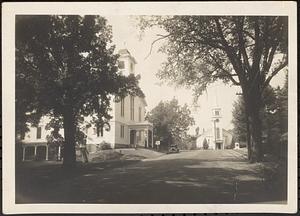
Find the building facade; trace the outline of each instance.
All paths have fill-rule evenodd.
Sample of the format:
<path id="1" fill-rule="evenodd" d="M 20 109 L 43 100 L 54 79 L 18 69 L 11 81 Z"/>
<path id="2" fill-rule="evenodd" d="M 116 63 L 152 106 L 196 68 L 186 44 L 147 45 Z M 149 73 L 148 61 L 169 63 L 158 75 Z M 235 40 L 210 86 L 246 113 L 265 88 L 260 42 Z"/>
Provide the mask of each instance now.
<path id="1" fill-rule="evenodd" d="M 145 98 L 141 97 L 128 95 L 117 102 L 112 97 L 111 102 L 111 109 L 110 114 L 112 118 L 109 122 L 109 127 L 104 127 L 99 130 L 93 126 L 84 126 L 80 127 L 87 137 L 86 141 L 87 149 L 91 152 L 97 151 L 97 147 L 104 143 L 113 148 L 138 147 L 153 148 L 153 125 L 145 120 L 146 108 L 147 104 Z M 41 118 L 38 127 L 30 127 L 30 131 L 25 134 L 22 138 L 22 142 L 23 160 L 35 158 L 49 160 L 55 158 L 54 155 L 60 159 L 62 146 L 58 145 L 53 148 L 53 146 L 49 146 L 47 142 L 47 135 L 50 135 L 52 129 L 47 130 L 46 124 L 50 121 L 49 117 L 45 116 Z M 127 49 L 123 49 L 119 51 L 119 68 L 121 73 L 126 76 L 132 74 L 136 75 L 135 70 L 136 61 Z M 63 130 L 59 131 L 63 138 L 64 133 Z M 89 116 L 84 120 L 89 121 Z"/>
<path id="2" fill-rule="evenodd" d="M 228 131 L 223 128 L 222 129 L 221 123 L 222 117 L 221 113 L 221 109 L 220 107 L 216 107 L 212 109 L 212 115 L 211 120 L 212 124 L 210 129 L 207 130 L 202 132 L 203 133 L 198 136 L 196 143 L 197 148 L 204 149 L 210 149 L 214 150 L 221 149 L 230 148 L 230 147 L 232 143 L 233 135 Z"/>

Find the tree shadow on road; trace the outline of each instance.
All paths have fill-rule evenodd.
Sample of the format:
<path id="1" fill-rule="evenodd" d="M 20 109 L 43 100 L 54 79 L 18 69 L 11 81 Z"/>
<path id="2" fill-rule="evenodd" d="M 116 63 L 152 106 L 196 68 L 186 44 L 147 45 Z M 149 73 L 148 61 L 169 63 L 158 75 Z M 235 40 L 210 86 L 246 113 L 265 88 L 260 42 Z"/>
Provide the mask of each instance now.
<path id="1" fill-rule="evenodd" d="M 275 188 L 268 189 L 262 180 L 257 165 L 250 164 L 242 160 L 236 161 L 228 160 L 220 160 L 212 161 L 193 159 L 179 159 L 175 160 L 166 160 L 162 161 L 158 160 L 141 162 L 135 161 L 112 162 L 95 164 L 81 165 L 73 175 L 67 175 L 59 172 L 59 167 L 53 166 L 34 168 L 25 168 L 18 170 L 16 181 L 16 199 L 17 203 L 99 203 L 122 204 L 197 204 L 220 203 L 228 204 L 231 203 L 256 203 L 265 202 L 286 201 L 286 183 L 279 185 Z"/>

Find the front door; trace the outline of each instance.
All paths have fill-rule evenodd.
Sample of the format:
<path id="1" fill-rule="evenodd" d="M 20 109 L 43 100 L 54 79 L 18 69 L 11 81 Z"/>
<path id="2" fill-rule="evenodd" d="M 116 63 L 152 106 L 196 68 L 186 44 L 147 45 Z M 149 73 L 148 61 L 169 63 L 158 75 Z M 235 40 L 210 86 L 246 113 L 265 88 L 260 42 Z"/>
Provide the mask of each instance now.
<path id="1" fill-rule="evenodd" d="M 130 130 L 130 146 L 133 147 L 135 146 L 135 140 L 136 134 L 136 130 Z"/>
<path id="2" fill-rule="evenodd" d="M 221 143 L 216 143 L 216 149 L 221 149 Z"/>

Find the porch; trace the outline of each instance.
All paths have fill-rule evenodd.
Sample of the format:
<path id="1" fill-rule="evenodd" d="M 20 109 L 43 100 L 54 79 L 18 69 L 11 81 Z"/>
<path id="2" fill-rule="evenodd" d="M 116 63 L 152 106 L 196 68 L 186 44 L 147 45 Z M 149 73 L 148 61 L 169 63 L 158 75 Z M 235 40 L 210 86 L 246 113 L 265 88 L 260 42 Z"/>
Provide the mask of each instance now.
<path id="1" fill-rule="evenodd" d="M 151 123 L 147 122 L 141 122 L 139 123 L 128 125 L 129 129 L 130 141 L 130 147 L 137 147 L 152 148 L 154 147 L 153 142 L 153 126 Z"/>

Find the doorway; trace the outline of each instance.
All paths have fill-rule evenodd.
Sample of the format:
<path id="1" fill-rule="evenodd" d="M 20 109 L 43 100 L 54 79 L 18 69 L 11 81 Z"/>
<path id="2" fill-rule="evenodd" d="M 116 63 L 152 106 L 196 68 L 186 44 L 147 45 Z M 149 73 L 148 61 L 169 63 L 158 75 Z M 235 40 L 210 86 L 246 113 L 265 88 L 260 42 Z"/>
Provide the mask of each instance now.
<path id="1" fill-rule="evenodd" d="M 136 134 L 136 130 L 130 130 L 130 146 L 133 147 L 135 146 L 136 140 L 135 141 Z"/>
<path id="2" fill-rule="evenodd" d="M 216 143 L 216 149 L 219 149 L 217 150 L 222 149 L 222 143 Z"/>

